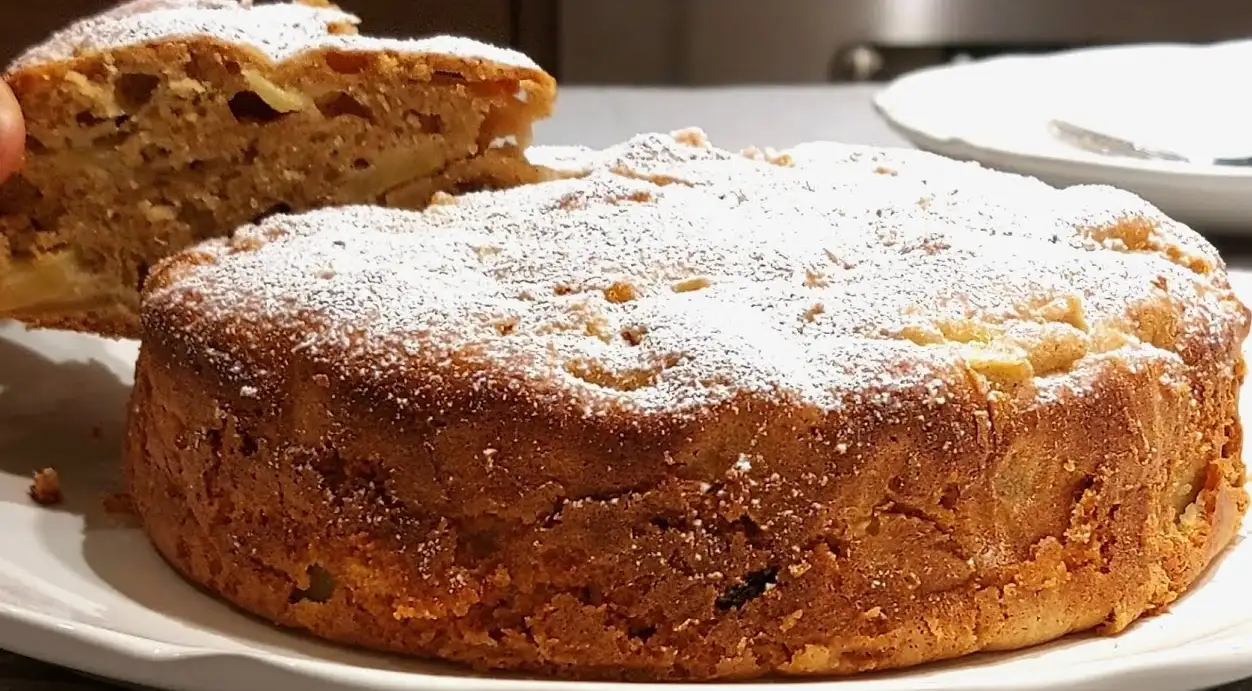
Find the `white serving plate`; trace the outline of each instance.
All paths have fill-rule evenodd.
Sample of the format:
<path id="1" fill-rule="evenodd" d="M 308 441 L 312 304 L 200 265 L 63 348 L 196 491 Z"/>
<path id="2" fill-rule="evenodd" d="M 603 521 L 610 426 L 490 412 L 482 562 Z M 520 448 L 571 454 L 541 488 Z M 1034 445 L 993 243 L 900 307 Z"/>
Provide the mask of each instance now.
<path id="1" fill-rule="evenodd" d="M 546 691 L 636 691 L 641 685 L 557 682 L 471 675 L 458 668 L 353 651 L 276 629 L 231 608 L 185 583 L 157 556 L 137 530 L 104 514 L 101 495 L 116 487 L 116 461 L 136 345 L 65 334 L 28 332 L 11 324 L 0 325 L 0 598 L 0 648 L 119 681 L 181 691 L 365 690 Z M 1138 691 L 1189 691 L 1252 676 L 1252 598 L 1246 595 L 1252 575 L 1252 541 L 1241 536 L 1195 590 L 1164 615 L 1145 620 L 1118 637 L 1072 637 L 1055 644 L 1015 653 L 988 655 L 896 673 L 830 680 L 652 687 L 759 691 L 768 687 L 855 691 L 1004 691 L 1134 688 Z M 31 471 L 50 465 L 60 470 L 67 501 L 58 508 L 39 508 L 26 497 Z M 1244 299 L 1252 298 L 1252 273 L 1236 273 L 1231 277 Z"/>
<path id="2" fill-rule="evenodd" d="M 1252 40 L 1202 46 L 1156 44 L 1084 49 L 1042 56 L 1010 56 L 919 70 L 897 79 L 874 97 L 875 108 L 891 127 L 920 148 L 954 158 L 975 160 L 994 168 L 1031 175 L 1058 186 L 1086 183 L 1108 184 L 1136 192 L 1172 216 L 1206 232 L 1252 235 L 1252 168 L 1191 164 L 1115 157 L 1086 152 L 1056 139 L 1048 129 L 1052 118 L 1063 118 L 1143 143 L 1198 152 L 1252 155 L 1252 99 L 1247 98 L 1245 73 L 1252 60 Z"/>

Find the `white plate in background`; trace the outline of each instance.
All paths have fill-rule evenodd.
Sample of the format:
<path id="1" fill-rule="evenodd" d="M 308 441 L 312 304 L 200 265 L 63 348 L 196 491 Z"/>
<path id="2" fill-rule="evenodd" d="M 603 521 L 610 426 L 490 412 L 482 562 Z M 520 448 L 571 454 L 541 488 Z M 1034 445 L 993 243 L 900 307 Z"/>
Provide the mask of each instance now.
<path id="1" fill-rule="evenodd" d="M 1117 637 L 1078 636 L 1020 652 L 982 655 L 906 671 L 833 680 L 684 685 L 569 683 L 471 675 L 460 668 L 350 650 L 279 630 L 241 613 L 187 584 L 159 558 L 139 531 L 104 515 L 102 497 L 117 486 L 116 464 L 136 345 L 70 334 L 29 332 L 9 323 L 0 328 L 0 648 L 110 679 L 179 691 L 367 690 L 454 691 L 640 691 L 644 689 L 859 691 L 1032 691 L 1060 688 L 1081 691 L 1133 688 L 1137 691 L 1192 691 L 1252 676 L 1252 600 L 1246 586 L 1252 579 L 1252 520 L 1199 586 L 1163 615 L 1145 619 Z M 67 500 L 63 506 L 42 509 L 27 498 L 31 471 L 47 466 L 58 468 Z M 1244 299 L 1252 301 L 1252 273 L 1232 272 L 1231 281 Z"/>
<path id="2" fill-rule="evenodd" d="M 1059 118 L 1145 144 L 1200 153 L 1219 151 L 1233 155 L 1252 155 L 1252 101 L 1245 76 L 1252 61 L 1252 40 L 1201 46 L 1156 44 L 1083 49 L 1039 56 L 1008 56 L 919 70 L 895 80 L 874 97 L 875 109 L 895 130 L 920 148 L 955 158 L 978 161 L 990 167 L 1034 176 L 1055 185 L 1108 184 L 1136 192 L 1170 215 L 1204 232 L 1252 235 L 1252 167 L 1213 166 L 1106 156 L 1081 150 L 1057 139 L 1049 130 L 1050 120 Z"/>

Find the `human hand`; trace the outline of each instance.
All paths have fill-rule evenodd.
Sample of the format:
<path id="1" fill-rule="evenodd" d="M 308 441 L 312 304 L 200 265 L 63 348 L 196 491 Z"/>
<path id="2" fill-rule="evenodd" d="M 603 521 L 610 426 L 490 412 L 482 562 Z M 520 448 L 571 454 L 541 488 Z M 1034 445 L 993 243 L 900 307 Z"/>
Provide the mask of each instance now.
<path id="1" fill-rule="evenodd" d="M 23 162 L 25 146 L 25 131 L 23 117 L 17 100 L 7 85 L 0 80 L 0 182 L 2 182 L 19 169 Z"/>

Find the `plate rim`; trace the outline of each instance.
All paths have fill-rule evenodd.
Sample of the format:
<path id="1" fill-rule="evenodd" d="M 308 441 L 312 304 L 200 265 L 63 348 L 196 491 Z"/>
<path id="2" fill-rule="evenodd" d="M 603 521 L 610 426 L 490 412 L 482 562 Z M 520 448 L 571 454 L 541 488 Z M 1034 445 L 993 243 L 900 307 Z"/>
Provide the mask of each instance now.
<path id="1" fill-rule="evenodd" d="M 632 691 L 639 689 L 749 691 L 767 686 L 837 691 L 857 677 L 829 677 L 750 680 L 746 682 L 678 683 L 644 683 L 552 680 L 540 678 L 505 679 L 479 676 L 435 675 L 354 666 L 325 660 L 293 659 L 269 652 L 218 650 L 167 642 L 65 619 L 0 601 L 0 622 L 14 626 L 0 627 L 0 648 L 39 661 L 120 682 L 174 689 L 221 689 L 220 684 L 191 684 L 175 687 L 160 680 L 181 676 L 174 670 L 165 675 L 152 670 L 214 661 L 257 664 L 271 674 L 287 675 L 288 680 L 346 690 L 373 691 L 470 691 Z M 1252 621 L 1223 630 L 1215 639 L 1070 665 L 1045 677 L 1015 681 L 1007 687 L 1002 680 L 988 679 L 962 683 L 964 691 L 1043 691 L 1058 687 L 1105 688 L 1099 684 L 1129 677 L 1166 674 L 1196 677 L 1200 684 L 1191 690 L 1241 680 L 1252 674 Z M 50 652 L 77 648 L 92 648 L 96 662 Z M 877 678 L 881 689 L 893 688 L 899 679 Z M 53 640 L 65 645 L 22 644 L 22 640 Z"/>
<path id="2" fill-rule="evenodd" d="M 919 122 L 913 111 L 899 105 L 918 98 L 913 93 L 964 77 L 974 72 L 1013 63 L 1045 64 L 1100 54 L 1148 52 L 1165 50 L 1212 51 L 1247 45 L 1252 52 L 1252 39 L 1239 39 L 1205 44 L 1194 44 L 1161 42 L 1079 48 L 1040 55 L 1002 55 L 956 64 L 946 64 L 922 68 L 905 74 L 889 82 L 872 97 L 871 104 L 875 112 L 897 132 L 909 139 L 943 147 L 962 146 L 982 152 L 1038 164 L 1064 165 L 1073 170 L 1082 169 L 1135 175 L 1149 184 L 1166 184 L 1181 177 L 1191 180 L 1228 185 L 1252 186 L 1252 167 L 1247 168 L 1104 156 L 1075 149 L 1072 156 L 1046 152 L 1017 150 L 979 140 L 977 134 L 969 131 L 938 133 L 926 124 Z"/>

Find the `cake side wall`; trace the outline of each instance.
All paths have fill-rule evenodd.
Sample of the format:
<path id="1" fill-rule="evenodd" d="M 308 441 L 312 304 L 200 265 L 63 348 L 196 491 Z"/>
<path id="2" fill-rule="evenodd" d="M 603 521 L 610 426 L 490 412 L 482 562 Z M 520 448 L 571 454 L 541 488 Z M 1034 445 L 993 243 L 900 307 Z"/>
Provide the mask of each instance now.
<path id="1" fill-rule="evenodd" d="M 1017 648 L 1101 625 L 1111 632 L 1178 597 L 1231 538 L 1246 507 L 1236 402 L 1243 369 L 1235 346 L 1185 369 L 1176 359 L 1105 361 L 1087 386 L 1044 398 L 1030 387 L 998 392 L 967 369 L 938 372 L 945 390 L 895 392 L 888 405 L 865 401 L 835 412 L 758 398 L 743 398 L 702 414 L 653 421 L 588 420 L 495 391 L 451 411 L 417 395 L 405 406 L 292 356 L 258 391 L 168 334 L 152 334 L 139 360 L 125 455 L 129 486 L 154 545 L 186 576 L 264 618 L 348 643 L 456 660 L 487 667 L 596 678 L 665 679 L 846 672 L 905 666 L 980 650 Z"/>

